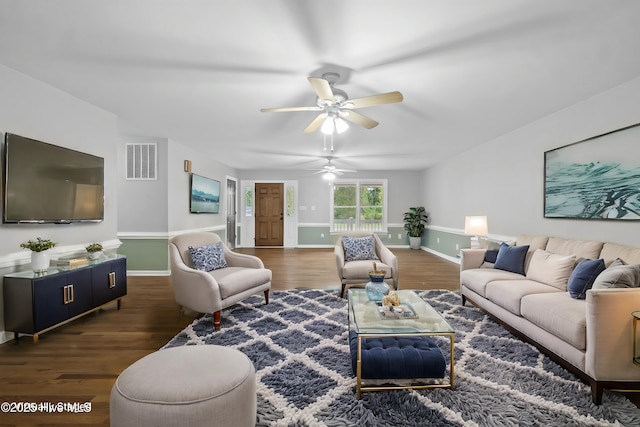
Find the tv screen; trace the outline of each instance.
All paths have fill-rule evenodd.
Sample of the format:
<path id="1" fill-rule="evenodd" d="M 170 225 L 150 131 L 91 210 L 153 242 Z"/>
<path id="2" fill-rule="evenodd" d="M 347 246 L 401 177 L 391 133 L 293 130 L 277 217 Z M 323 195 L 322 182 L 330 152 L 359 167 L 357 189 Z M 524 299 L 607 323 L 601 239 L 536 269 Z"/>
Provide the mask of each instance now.
<path id="1" fill-rule="evenodd" d="M 192 213 L 219 213 L 220 182 L 216 180 L 195 174 L 191 174 L 190 211 Z"/>
<path id="2" fill-rule="evenodd" d="M 96 222 L 104 220 L 104 159 L 99 157 L 28 138 L 13 134 L 5 133 L 3 189 L 3 223 L 53 223 Z"/>

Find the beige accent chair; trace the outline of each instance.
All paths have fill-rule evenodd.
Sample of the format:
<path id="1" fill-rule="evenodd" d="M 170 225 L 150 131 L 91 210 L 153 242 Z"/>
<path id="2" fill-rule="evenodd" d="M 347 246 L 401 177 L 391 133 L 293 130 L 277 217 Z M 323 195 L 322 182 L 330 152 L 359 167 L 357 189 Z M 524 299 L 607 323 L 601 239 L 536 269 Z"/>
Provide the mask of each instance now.
<path id="1" fill-rule="evenodd" d="M 370 281 L 368 273 L 373 269 L 373 262 L 375 261 L 378 270 L 386 270 L 385 280 L 393 289 L 398 290 L 398 265 L 397 258 L 382 242 L 376 233 L 366 232 L 349 232 L 339 236 L 334 249 L 338 274 L 342 286 L 340 295 L 342 298 L 347 287 L 356 286 L 362 287 Z M 357 237 L 374 236 L 375 250 L 378 260 L 363 260 L 345 261 L 345 253 L 342 241 L 343 236 Z"/>
<path id="2" fill-rule="evenodd" d="M 220 330 L 220 322 L 221 310 L 245 299 L 250 296 L 259 292 L 264 292 L 266 305 L 269 301 L 269 292 L 271 288 L 272 272 L 264 267 L 262 260 L 254 256 L 233 252 L 223 244 L 224 255 L 227 263 L 227 267 L 207 272 L 194 268 L 189 250 L 189 246 L 196 248 L 206 245 L 214 244 L 221 241 L 217 234 L 210 232 L 194 232 L 179 235 L 170 239 L 169 244 L 172 283 L 176 302 L 182 307 L 201 313 L 213 313 L 215 330 Z"/>

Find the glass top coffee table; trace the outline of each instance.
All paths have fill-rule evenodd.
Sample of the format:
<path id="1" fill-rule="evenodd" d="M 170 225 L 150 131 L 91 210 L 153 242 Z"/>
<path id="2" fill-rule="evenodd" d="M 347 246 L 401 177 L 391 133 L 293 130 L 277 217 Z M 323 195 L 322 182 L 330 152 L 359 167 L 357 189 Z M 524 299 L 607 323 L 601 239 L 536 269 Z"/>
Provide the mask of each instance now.
<path id="1" fill-rule="evenodd" d="M 412 388 L 418 389 L 429 388 L 447 388 L 454 389 L 454 330 L 440 314 L 414 291 L 410 290 L 400 290 L 396 291 L 400 299 L 401 307 L 395 311 L 383 309 L 380 304 L 369 300 L 365 290 L 352 288 L 348 292 L 349 327 L 350 335 L 354 332 L 357 336 L 356 365 L 356 375 L 357 379 L 356 398 L 360 398 L 362 392 Z M 369 338 L 400 337 L 427 337 L 429 336 L 444 336 L 449 338 L 450 359 L 448 384 L 441 382 L 431 382 L 427 384 L 413 383 L 403 385 L 389 384 L 370 386 L 363 386 L 363 363 L 362 340 Z"/>

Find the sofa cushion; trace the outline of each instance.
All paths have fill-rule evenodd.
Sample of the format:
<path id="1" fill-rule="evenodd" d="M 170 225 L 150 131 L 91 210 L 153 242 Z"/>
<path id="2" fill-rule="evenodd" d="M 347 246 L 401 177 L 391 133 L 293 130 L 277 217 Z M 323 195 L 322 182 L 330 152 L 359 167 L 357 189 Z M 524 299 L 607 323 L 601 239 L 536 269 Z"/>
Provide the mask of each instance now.
<path id="1" fill-rule="evenodd" d="M 505 309 L 517 315 L 521 315 L 521 299 L 527 295 L 541 293 L 552 293 L 561 292 L 559 289 L 536 281 L 524 279 L 526 280 L 501 280 L 488 283 L 486 287 L 486 298 Z"/>
<path id="2" fill-rule="evenodd" d="M 528 279 L 537 281 L 554 287 L 563 291 L 567 290 L 567 283 L 575 264 L 575 255 L 563 256 L 559 255 L 539 249 L 537 249 L 532 256 L 526 276 Z"/>
<path id="3" fill-rule="evenodd" d="M 348 236 L 343 236 L 342 241 L 345 252 L 345 261 L 362 260 L 377 260 L 378 258 L 375 251 L 375 241 L 373 236 L 354 237 Z"/>
<path id="4" fill-rule="evenodd" d="M 593 284 L 592 289 L 622 288 L 639 287 L 640 285 L 640 265 L 623 265 L 619 266 L 609 267 L 597 276 Z"/>
<path id="5" fill-rule="evenodd" d="M 529 247 L 528 245 L 518 246 L 510 246 L 505 243 L 502 243 L 498 253 L 494 268 L 512 272 L 515 273 L 524 275 L 525 271 L 524 267 L 527 253 Z"/>
<path id="6" fill-rule="evenodd" d="M 204 271 L 210 271 L 227 267 L 226 259 L 225 258 L 221 241 L 216 243 L 195 248 L 192 246 L 188 246 L 194 268 Z"/>
<path id="7" fill-rule="evenodd" d="M 524 296 L 521 301 L 521 310 L 522 316 L 534 324 L 563 340 L 580 350 L 586 350 L 586 301 L 571 298 L 567 292 L 557 292 L 555 293 L 543 293 Z"/>
<path id="8" fill-rule="evenodd" d="M 497 269 L 481 268 L 477 268 L 460 271 L 460 276 L 461 284 L 478 294 L 486 298 L 486 285 L 490 282 L 501 280 L 525 280 L 524 276 L 519 274 Z"/>
<path id="9" fill-rule="evenodd" d="M 596 241 L 574 240 L 556 237 L 550 237 L 545 249 L 546 251 L 561 255 L 575 255 L 577 260 L 586 259 L 595 259 L 600 258 L 600 253 L 603 247 L 603 242 Z"/>
<path id="10" fill-rule="evenodd" d="M 224 299 L 269 282 L 271 281 L 272 274 L 271 270 L 262 268 L 228 267 L 227 268 L 209 271 L 209 273 L 218 283 L 220 290 L 221 297 Z"/>
<path id="11" fill-rule="evenodd" d="M 605 268 L 605 264 L 603 259 L 597 259 L 595 260 L 585 260 L 579 263 L 570 275 L 567 288 L 571 297 L 578 299 L 586 299 L 586 291 L 591 288 L 596 278 Z"/>
<path id="12" fill-rule="evenodd" d="M 489 249 L 485 251 L 484 262 L 495 264 L 499 250 L 500 249 Z"/>
<path id="13" fill-rule="evenodd" d="M 602 249 L 602 251 L 599 257 L 604 259 L 607 266 L 608 266 L 617 258 L 619 258 L 628 264 L 640 264 L 640 248 L 611 243 L 605 243 Z"/>
<path id="14" fill-rule="evenodd" d="M 373 262 L 370 260 L 359 260 L 357 261 L 351 261 L 344 264 L 343 271 L 343 278 L 351 280 L 356 279 L 360 279 L 367 278 L 369 271 L 373 271 Z M 391 268 L 387 265 L 376 260 L 376 266 L 377 270 L 384 270 L 386 273 L 385 278 L 391 277 Z"/>

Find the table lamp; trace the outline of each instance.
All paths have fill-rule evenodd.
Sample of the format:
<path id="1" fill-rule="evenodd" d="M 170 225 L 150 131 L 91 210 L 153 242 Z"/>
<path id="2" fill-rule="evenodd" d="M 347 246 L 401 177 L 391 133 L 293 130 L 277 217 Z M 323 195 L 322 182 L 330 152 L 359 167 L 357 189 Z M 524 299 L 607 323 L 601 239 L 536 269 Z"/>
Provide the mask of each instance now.
<path id="1" fill-rule="evenodd" d="M 471 240 L 471 248 L 479 248 L 479 236 L 488 236 L 488 231 L 487 216 L 465 216 L 465 235 L 472 235 Z"/>

